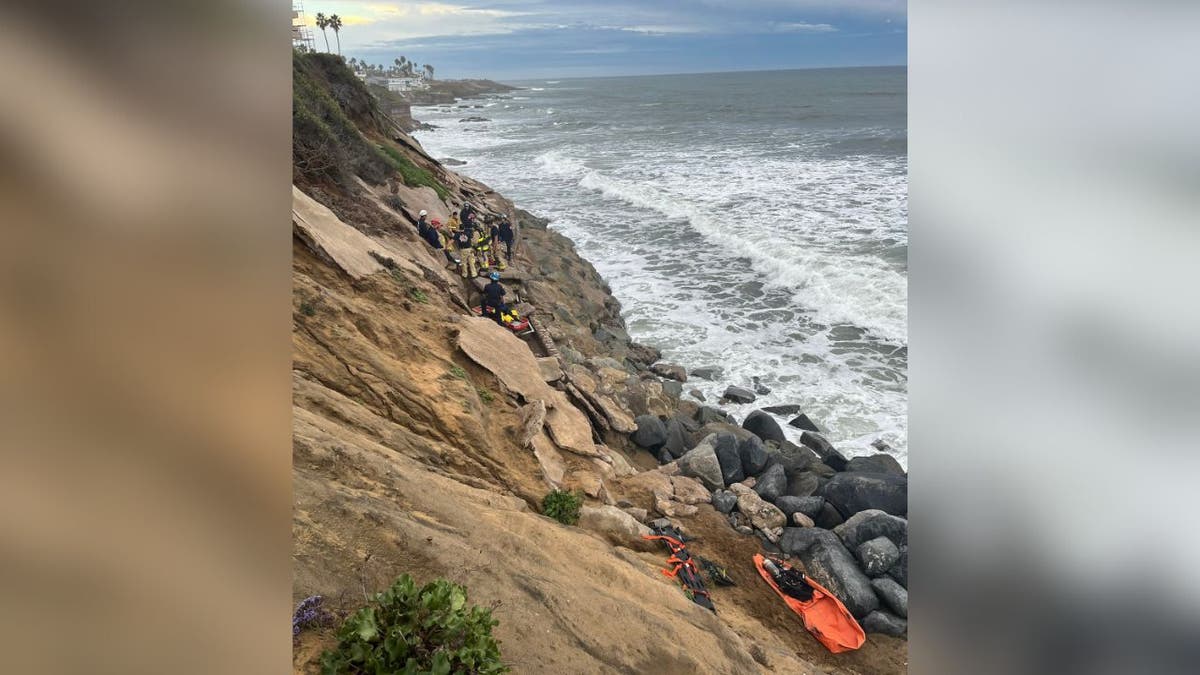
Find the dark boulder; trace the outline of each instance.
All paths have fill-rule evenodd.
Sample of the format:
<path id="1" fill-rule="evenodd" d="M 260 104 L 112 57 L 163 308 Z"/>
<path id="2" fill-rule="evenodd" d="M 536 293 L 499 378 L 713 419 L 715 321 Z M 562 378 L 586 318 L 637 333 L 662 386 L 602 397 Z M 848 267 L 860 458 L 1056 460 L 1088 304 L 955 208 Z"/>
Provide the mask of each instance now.
<path id="1" fill-rule="evenodd" d="M 729 514 L 736 507 L 737 501 L 737 496 L 726 490 L 717 490 L 712 493 L 711 502 L 714 508 L 719 512 L 725 514 Z"/>
<path id="2" fill-rule="evenodd" d="M 854 457 L 849 459 L 846 469 L 847 472 L 872 473 L 888 473 L 896 475 L 905 475 L 904 469 L 892 455 L 879 453 L 863 457 Z"/>
<path id="3" fill-rule="evenodd" d="M 638 429 L 632 434 L 631 440 L 640 447 L 654 451 L 662 447 L 667 439 L 667 428 L 657 416 L 649 415 L 640 415 L 635 420 Z"/>
<path id="4" fill-rule="evenodd" d="M 801 513 L 810 519 L 819 512 L 824 499 L 819 497 L 796 497 L 784 494 L 776 499 L 775 504 L 787 517 L 790 521 L 795 513 Z"/>
<path id="5" fill-rule="evenodd" d="M 783 495 L 787 487 L 787 478 L 783 467 L 775 463 L 759 476 L 753 489 L 763 500 L 774 503 L 779 497 Z"/>
<path id="6" fill-rule="evenodd" d="M 878 510 L 866 510 L 853 515 L 834 531 L 842 539 L 844 544 L 852 550 L 857 549 L 861 544 L 879 537 L 885 537 L 901 548 L 907 545 L 907 520 Z"/>
<path id="7" fill-rule="evenodd" d="M 700 425 L 704 425 L 715 422 L 733 423 L 732 418 L 724 411 L 711 406 L 701 406 L 697 412 L 696 418 Z"/>
<path id="8" fill-rule="evenodd" d="M 679 458 L 688 450 L 687 443 L 687 435 L 684 425 L 677 419 L 673 418 L 668 420 L 665 426 L 666 430 L 666 436 L 662 449 L 666 450 L 674 458 Z"/>
<path id="9" fill-rule="evenodd" d="M 761 440 L 756 435 L 739 441 L 738 449 L 742 464 L 742 471 L 745 476 L 757 476 L 766 467 L 768 456 Z"/>
<path id="10" fill-rule="evenodd" d="M 771 415 L 760 410 L 757 410 L 752 412 L 747 416 L 742 425 L 743 428 L 753 433 L 764 441 L 774 441 L 782 443 L 786 440 L 782 430 L 779 425 Z"/>
<path id="11" fill-rule="evenodd" d="M 888 576 L 895 580 L 907 589 L 908 553 L 908 546 L 900 546 L 901 553 L 900 557 L 896 564 L 888 571 Z"/>
<path id="12" fill-rule="evenodd" d="M 716 366 L 706 366 L 693 369 L 690 374 L 694 377 L 711 381 L 719 379 L 723 374 L 723 368 Z"/>
<path id="13" fill-rule="evenodd" d="M 903 637 L 907 631 L 907 621 L 885 611 L 872 611 L 859 622 L 865 633 L 882 634 L 897 637 Z"/>
<path id="14" fill-rule="evenodd" d="M 786 489 L 786 494 L 795 497 L 806 497 L 814 495 L 820 487 L 820 482 L 818 477 L 814 474 L 807 472 L 797 472 L 791 478 Z"/>
<path id="15" fill-rule="evenodd" d="M 721 469 L 724 484 L 728 485 L 742 480 L 746 477 L 743 472 L 738 447 L 738 439 L 732 434 L 723 432 L 716 434 L 713 444 Z"/>
<path id="16" fill-rule="evenodd" d="M 656 456 L 657 460 L 660 464 L 667 464 L 677 459 L 664 447 L 658 451 Z"/>
<path id="17" fill-rule="evenodd" d="M 682 396 L 683 390 L 682 384 L 673 380 L 662 380 L 662 387 L 665 394 L 673 398 L 677 399 Z"/>
<path id="18" fill-rule="evenodd" d="M 683 406 L 681 404 L 681 413 L 675 415 L 672 419 L 678 421 L 683 428 L 685 432 L 689 434 L 693 432 L 698 431 L 701 427 L 700 423 L 695 420 L 694 417 L 688 414 L 683 414 L 682 410 Z M 697 408 L 696 414 L 698 414 L 698 410 Z"/>
<path id="19" fill-rule="evenodd" d="M 871 580 L 873 587 L 885 606 L 898 616 L 907 619 L 907 607 L 908 595 L 907 590 L 894 580 L 888 577 L 882 577 Z"/>
<path id="20" fill-rule="evenodd" d="M 879 600 L 867 576 L 860 570 L 856 561 L 837 536 L 825 530 L 813 528 L 785 528 L 779 547 L 786 552 L 798 556 L 804 565 L 805 572 L 840 599 L 856 618 L 862 618 L 879 608 Z"/>
<path id="21" fill-rule="evenodd" d="M 820 512 L 824 503 L 824 498 L 815 496 L 801 497 L 786 495 L 782 495 L 774 503 L 790 520 L 794 513 L 800 513 L 813 520 Z"/>
<path id="22" fill-rule="evenodd" d="M 820 431 L 816 424 L 805 414 L 800 414 L 800 415 L 789 421 L 788 424 L 793 427 L 812 432 L 818 432 Z"/>
<path id="23" fill-rule="evenodd" d="M 698 389 L 693 388 L 693 389 L 688 390 L 688 394 L 694 398 L 700 401 L 706 401 L 706 399 L 702 392 Z"/>
<path id="24" fill-rule="evenodd" d="M 907 515 L 907 477 L 889 474 L 837 473 L 821 488 L 821 494 L 830 502 L 846 517 L 868 509 L 878 509 L 890 514 L 902 516 Z"/>
<path id="25" fill-rule="evenodd" d="M 792 404 L 787 405 L 769 406 L 761 409 L 765 412 L 776 415 L 785 416 L 794 414 L 800 411 L 801 407 L 800 405 Z"/>
<path id="26" fill-rule="evenodd" d="M 801 437 L 801 443 L 813 450 L 824 463 L 836 471 L 844 471 L 848 460 L 838 451 L 821 435 L 812 431 L 805 431 Z"/>
<path id="27" fill-rule="evenodd" d="M 838 473 L 820 460 L 815 461 L 806 468 L 807 471 L 816 475 L 822 479 L 822 486 L 830 478 Z"/>
<path id="28" fill-rule="evenodd" d="M 881 576 L 899 560 L 900 552 L 896 544 L 885 537 L 881 536 L 863 543 L 854 551 L 862 566 L 863 571 L 869 576 L 874 577 Z"/>
<path id="29" fill-rule="evenodd" d="M 843 524 L 844 520 L 839 512 L 826 500 L 822 506 L 821 511 L 813 519 L 817 527 L 825 529 L 833 529 Z"/>
<path id="30" fill-rule="evenodd" d="M 756 394 L 751 390 L 741 387 L 730 385 L 725 390 L 723 396 L 723 400 L 744 404 L 753 402 L 756 398 Z"/>

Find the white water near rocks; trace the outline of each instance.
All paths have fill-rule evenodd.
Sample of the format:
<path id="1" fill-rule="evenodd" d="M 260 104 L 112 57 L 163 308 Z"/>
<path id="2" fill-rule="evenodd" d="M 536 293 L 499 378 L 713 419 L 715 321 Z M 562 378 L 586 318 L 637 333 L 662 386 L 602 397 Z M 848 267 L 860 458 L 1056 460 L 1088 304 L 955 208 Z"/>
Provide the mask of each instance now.
<path id="1" fill-rule="evenodd" d="M 728 384 L 748 386 L 755 375 L 772 391 L 752 404 L 724 406 L 739 418 L 761 406 L 795 403 L 828 432 L 828 437 L 848 455 L 869 454 L 871 441 L 884 439 L 907 466 L 907 203 L 906 72 L 900 67 L 525 82 L 521 91 L 461 104 L 484 105 L 490 122 L 459 122 L 472 109 L 438 105 L 414 110 L 414 116 L 441 128 L 418 133 L 420 142 L 435 155 L 468 161 L 455 169 L 482 180 L 531 211 L 552 220 L 552 227 L 569 236 L 612 286 L 634 339 L 661 348 L 665 359 L 692 368 L 717 364 L 725 370 L 720 382 L 689 379 L 684 391 L 697 387 L 712 404 Z"/>

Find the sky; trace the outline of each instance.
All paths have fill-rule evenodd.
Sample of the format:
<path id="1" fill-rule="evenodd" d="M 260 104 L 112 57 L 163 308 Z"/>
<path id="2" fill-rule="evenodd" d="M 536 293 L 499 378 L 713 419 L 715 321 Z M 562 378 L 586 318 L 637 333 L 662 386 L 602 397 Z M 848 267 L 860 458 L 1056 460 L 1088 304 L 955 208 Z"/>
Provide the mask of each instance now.
<path id="1" fill-rule="evenodd" d="M 342 55 L 385 65 L 402 55 L 420 64 L 433 64 L 437 78 L 484 77 L 503 81 L 527 79 L 906 64 L 907 40 L 906 0 L 501 0 L 473 2 L 366 2 L 354 0 L 305 0 L 304 7 L 310 24 L 317 13 L 337 14 L 344 21 L 340 33 Z M 314 27 L 317 50 L 325 50 L 325 37 Z M 336 51 L 335 34 L 328 31 L 330 50 Z"/>

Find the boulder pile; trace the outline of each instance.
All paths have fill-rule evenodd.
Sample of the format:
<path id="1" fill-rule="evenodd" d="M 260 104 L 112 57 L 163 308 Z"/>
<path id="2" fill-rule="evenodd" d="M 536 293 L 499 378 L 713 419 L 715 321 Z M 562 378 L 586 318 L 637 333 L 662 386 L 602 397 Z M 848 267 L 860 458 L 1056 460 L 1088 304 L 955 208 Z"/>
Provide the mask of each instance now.
<path id="1" fill-rule="evenodd" d="M 817 431 L 805 430 L 798 445 L 788 441 L 771 411 L 751 412 L 739 428 L 725 412 L 709 406 L 691 405 L 670 416 L 645 415 L 638 418 L 634 442 L 655 454 L 667 474 L 678 473 L 669 489 L 658 489 L 659 513 L 670 516 L 691 514 L 696 504 L 707 503 L 729 519 L 730 526 L 744 535 L 760 537 L 765 550 L 798 558 L 809 575 L 837 595 L 868 632 L 900 636 L 907 633 L 907 474 L 892 455 L 883 453 L 848 459 Z M 785 407 L 778 413 L 795 414 Z"/>

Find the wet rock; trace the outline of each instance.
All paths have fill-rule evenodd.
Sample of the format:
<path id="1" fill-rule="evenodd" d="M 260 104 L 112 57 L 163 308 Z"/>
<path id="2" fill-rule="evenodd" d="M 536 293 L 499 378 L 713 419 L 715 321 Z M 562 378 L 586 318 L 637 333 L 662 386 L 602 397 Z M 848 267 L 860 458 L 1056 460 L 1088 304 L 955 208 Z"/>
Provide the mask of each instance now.
<path id="1" fill-rule="evenodd" d="M 782 527 L 786 524 L 787 519 L 778 508 L 762 499 L 759 495 L 752 491 L 748 491 L 738 495 L 737 504 L 738 510 L 749 519 L 751 526 L 764 531 Z"/>
<path id="2" fill-rule="evenodd" d="M 700 401 L 706 401 L 706 399 L 702 392 L 698 389 L 693 388 L 693 389 L 688 390 L 688 394 L 694 398 Z"/>
<path id="3" fill-rule="evenodd" d="M 833 505 L 826 501 L 818 514 L 814 519 L 817 526 L 823 529 L 831 530 L 842 524 L 844 520 L 841 515 Z"/>
<path id="4" fill-rule="evenodd" d="M 713 381 L 719 379 L 723 374 L 723 368 L 716 366 L 706 366 L 693 369 L 691 372 L 692 377 Z"/>
<path id="5" fill-rule="evenodd" d="M 771 414 L 783 416 L 792 415 L 798 413 L 801 409 L 801 405 L 791 404 L 786 405 L 770 406 L 762 408 L 763 411 Z"/>
<path id="6" fill-rule="evenodd" d="M 668 420 L 665 426 L 666 430 L 666 437 L 662 449 L 668 452 L 672 458 L 679 458 L 687 451 L 686 442 L 686 432 L 683 426 L 679 420 L 673 418 Z"/>
<path id="7" fill-rule="evenodd" d="M 651 365 L 650 370 L 661 377 L 681 382 L 687 382 L 687 373 L 683 366 L 677 364 L 660 362 Z"/>
<path id="8" fill-rule="evenodd" d="M 752 377 L 753 389 L 756 394 L 761 395 L 767 395 L 771 393 L 771 389 L 760 382 L 760 378 L 757 376 Z"/>
<path id="9" fill-rule="evenodd" d="M 869 473 L 886 473 L 896 475 L 905 475 L 904 469 L 895 457 L 885 454 L 880 453 L 862 457 L 849 458 L 846 469 L 847 472 Z"/>
<path id="10" fill-rule="evenodd" d="M 709 406 L 701 406 L 697 413 L 697 420 L 702 426 L 714 422 L 732 423 L 732 418 L 725 411 Z"/>
<path id="11" fill-rule="evenodd" d="M 834 476 L 837 472 L 829 466 L 818 460 L 807 466 L 805 470 L 815 475 L 820 479 L 822 486 L 830 478 Z"/>
<path id="12" fill-rule="evenodd" d="M 773 464 L 760 476 L 754 489 L 756 493 L 765 500 L 773 503 L 786 492 L 787 484 L 787 479 L 783 466 L 777 464 Z"/>
<path id="13" fill-rule="evenodd" d="M 882 575 L 898 561 L 900 556 L 899 548 L 895 544 L 885 537 L 878 537 L 862 544 L 856 549 L 855 553 L 861 564 L 864 572 L 869 576 L 874 577 Z"/>
<path id="14" fill-rule="evenodd" d="M 699 479 L 704 486 L 710 490 L 722 489 L 725 485 L 723 480 L 721 467 L 713 445 L 706 442 L 702 443 L 683 455 L 678 461 L 679 468 L 683 475 Z"/>
<path id="15" fill-rule="evenodd" d="M 908 555 L 908 546 L 900 546 L 901 553 L 900 557 L 896 564 L 888 572 L 888 576 L 892 578 L 907 589 Z"/>
<path id="16" fill-rule="evenodd" d="M 661 448 L 656 456 L 657 461 L 661 464 L 664 465 L 668 464 L 676 459 L 666 448 Z"/>
<path id="17" fill-rule="evenodd" d="M 781 443 L 786 440 L 783 432 L 779 425 L 771 415 L 760 410 L 756 410 L 750 413 L 743 422 L 742 427 L 751 432 L 764 441 L 775 441 Z"/>
<path id="18" fill-rule="evenodd" d="M 462 160 L 455 159 L 455 158 L 446 157 L 440 159 L 439 162 L 446 166 L 462 166 L 467 164 L 467 162 Z"/>
<path id="19" fill-rule="evenodd" d="M 837 508 L 839 512 L 848 516 L 869 509 L 878 509 L 893 515 L 903 516 L 907 514 L 907 477 L 888 474 L 838 473 L 825 484 L 820 493 Z"/>
<path id="20" fill-rule="evenodd" d="M 814 451 L 821 461 L 836 471 L 844 471 L 848 460 L 838 451 L 820 434 L 812 431 L 805 431 L 801 437 L 801 443 Z"/>
<path id="21" fill-rule="evenodd" d="M 885 537 L 900 547 L 907 545 L 907 520 L 878 510 L 873 509 L 859 512 L 853 515 L 834 530 L 848 548 L 857 549 L 861 544 L 879 537 Z"/>
<path id="22" fill-rule="evenodd" d="M 903 637 L 907 631 L 907 621 L 885 611 L 873 611 L 860 621 L 860 625 L 866 633 L 887 635 L 897 637 Z"/>
<path id="23" fill-rule="evenodd" d="M 888 577 L 872 579 L 871 583 L 877 594 L 888 609 L 899 617 L 906 618 L 908 595 L 907 590 L 894 580 Z"/>
<path id="24" fill-rule="evenodd" d="M 785 552 L 799 557 L 804 565 L 805 571 L 842 601 L 856 618 L 864 617 L 879 607 L 879 600 L 868 578 L 859 568 L 856 560 L 835 534 L 823 529 L 790 527 L 785 529 L 779 547 Z"/>
<path id="25" fill-rule="evenodd" d="M 738 452 L 741 462 L 743 474 L 747 476 L 756 476 L 766 467 L 768 456 L 762 441 L 756 436 L 740 440 L 738 447 Z"/>
<path id="26" fill-rule="evenodd" d="M 754 392 L 746 388 L 730 385 L 725 390 L 723 396 L 723 400 L 733 401 L 732 402 L 745 404 L 750 403 L 757 399 Z"/>
<path id="27" fill-rule="evenodd" d="M 653 451 L 662 448 L 667 439 L 667 430 L 665 425 L 657 416 L 647 415 L 641 415 L 634 419 L 637 429 L 632 435 L 631 440 L 640 447 Z"/>
<path id="28" fill-rule="evenodd" d="M 782 495 L 774 502 L 789 518 L 795 513 L 801 513 L 810 518 L 814 518 L 819 514 L 824 502 L 824 498 L 815 496 L 801 497 Z"/>
<path id="29" fill-rule="evenodd" d="M 800 414 L 800 415 L 789 421 L 788 424 L 793 427 L 812 432 L 818 432 L 820 431 L 816 424 L 805 414 Z"/>
<path id="30" fill-rule="evenodd" d="M 724 514 L 729 514 L 737 504 L 737 496 L 726 490 L 719 490 L 712 493 L 711 498 L 711 502 L 717 511 Z"/>
<path id="31" fill-rule="evenodd" d="M 721 468 L 724 484 L 726 485 L 740 481 L 745 477 L 742 471 L 737 438 L 727 433 L 717 433 L 713 439 L 713 445 Z"/>
<path id="32" fill-rule="evenodd" d="M 471 116 L 463 118 L 458 121 L 465 123 L 476 122 L 490 122 L 491 120 L 487 118 L 479 116 Z"/>
<path id="33" fill-rule="evenodd" d="M 679 398 L 683 392 L 682 384 L 676 381 L 670 380 L 664 380 L 661 385 L 664 393 L 673 398 Z"/>
<path id="34" fill-rule="evenodd" d="M 789 481 L 786 490 L 786 494 L 793 497 L 808 497 L 815 494 L 820 486 L 819 478 L 814 474 L 809 472 L 800 472 L 793 475 Z M 824 502 L 823 498 L 820 499 Z"/>
<path id="35" fill-rule="evenodd" d="M 792 520 L 795 526 L 803 528 L 815 528 L 815 523 L 811 518 L 800 512 L 796 512 L 792 514 Z"/>
<path id="36" fill-rule="evenodd" d="M 674 499 L 684 504 L 690 505 L 710 502 L 712 498 L 710 491 L 703 486 L 700 482 L 692 478 L 684 476 L 675 476 L 670 478 L 674 489 Z"/>

